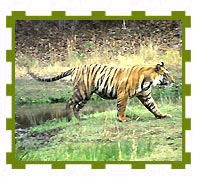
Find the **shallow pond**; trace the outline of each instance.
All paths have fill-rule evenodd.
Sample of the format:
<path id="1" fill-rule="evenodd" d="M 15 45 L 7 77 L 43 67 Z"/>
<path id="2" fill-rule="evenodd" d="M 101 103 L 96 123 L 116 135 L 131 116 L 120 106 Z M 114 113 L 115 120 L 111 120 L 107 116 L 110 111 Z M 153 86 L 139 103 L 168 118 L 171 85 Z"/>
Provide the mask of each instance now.
<path id="1" fill-rule="evenodd" d="M 54 104 L 41 104 L 21 105 L 16 105 L 16 128 L 26 128 L 28 127 L 37 125 L 42 123 L 46 121 L 46 120 L 55 119 L 65 118 L 66 114 L 65 105 L 65 103 L 58 103 Z M 92 113 L 101 112 L 108 110 L 112 110 L 116 109 L 116 106 L 115 101 L 108 101 L 107 99 L 107 102 L 103 101 L 98 102 L 92 101 L 88 102 L 85 106 L 80 112 L 80 114 L 88 114 Z"/>

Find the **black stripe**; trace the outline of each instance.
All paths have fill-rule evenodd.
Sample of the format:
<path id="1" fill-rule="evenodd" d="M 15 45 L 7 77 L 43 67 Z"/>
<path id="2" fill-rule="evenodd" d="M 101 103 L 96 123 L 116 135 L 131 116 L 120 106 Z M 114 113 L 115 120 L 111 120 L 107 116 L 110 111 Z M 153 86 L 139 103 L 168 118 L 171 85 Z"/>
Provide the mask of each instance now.
<path id="1" fill-rule="evenodd" d="M 97 89 L 102 83 L 105 75 L 105 71 L 103 70 L 108 66 L 104 66 L 100 72 L 101 75 L 104 71 L 104 74 L 99 78 L 97 82 L 97 87 L 96 85 Z M 101 67 L 102 67 L 102 66 L 101 65 Z"/>
<path id="2" fill-rule="evenodd" d="M 84 66 L 84 70 L 83 68 L 82 73 L 83 77 L 82 75 L 83 79 L 83 81 L 82 88 L 85 96 L 83 96 L 84 99 L 89 97 L 89 96 L 86 85 L 87 85 L 87 81 L 90 79 L 88 79 L 88 75 L 89 71 L 88 73 L 88 68 L 85 64 Z M 87 80 L 85 83 L 84 78 L 84 74 L 86 70 L 87 77 L 86 80 Z"/>
<path id="3" fill-rule="evenodd" d="M 154 105 L 155 104 L 151 102 L 149 106 L 150 109 L 152 109 L 152 108 Z"/>
<path id="4" fill-rule="evenodd" d="M 130 70 L 129 74 L 126 81 L 125 86 L 128 87 L 128 84 L 129 78 L 132 72 L 133 68 L 133 66 Z M 127 88 L 126 87 L 126 89 L 127 89 Z"/>
<path id="5" fill-rule="evenodd" d="M 155 106 L 154 103 L 151 109 L 151 110 L 155 109 Z"/>
<path id="6" fill-rule="evenodd" d="M 146 97 L 148 98 L 143 98 L 143 101 L 146 102 L 153 97 Z"/>
<path id="7" fill-rule="evenodd" d="M 96 76 L 99 71 L 101 67 L 102 66 L 99 66 L 94 75 L 95 78 Z M 95 68 L 95 66 L 92 71 L 93 74 Z"/>
<path id="8" fill-rule="evenodd" d="M 111 79 L 111 83 L 112 83 L 115 76 L 117 72 L 118 68 L 116 68 Z"/>
<path id="9" fill-rule="evenodd" d="M 112 69 L 110 69 L 109 74 L 108 72 L 107 78 L 105 82 L 104 86 L 105 88 L 108 84 L 107 83 L 110 77 L 110 73 Z"/>
<path id="10" fill-rule="evenodd" d="M 113 99 L 116 99 L 117 97 L 117 95 L 114 85 L 111 90 L 111 94 L 110 94 Z M 115 95 L 114 96 L 114 94 L 115 94 Z"/>
<path id="11" fill-rule="evenodd" d="M 76 74 L 74 79 L 73 82 L 76 81 L 77 81 L 78 76 L 81 75 L 78 73 L 82 71 L 79 71 L 83 69 L 81 68 L 80 70 L 79 66 L 77 69 L 76 67 L 76 73 L 74 74 Z"/>
<path id="12" fill-rule="evenodd" d="M 141 84 L 141 89 L 144 90 L 144 86 L 145 80 L 143 80 Z"/>
<path id="13" fill-rule="evenodd" d="M 105 71 L 103 70 L 108 66 L 104 66 L 102 70 L 101 69 L 100 74 Z M 101 67 L 102 67 L 102 66 L 101 65 Z"/>
<path id="14" fill-rule="evenodd" d="M 150 103 L 148 103 L 147 106 L 148 109 L 152 109 L 151 108 L 153 104 L 152 102 Z"/>
<path id="15" fill-rule="evenodd" d="M 87 82 L 86 80 L 87 86 L 88 91 L 90 88 L 90 79 L 89 81 L 90 77 L 89 78 L 90 74 L 90 67 L 88 67 L 87 70 L 87 80 L 86 78 Z M 87 96 L 87 95 L 86 94 L 86 96 Z"/>
<path id="16" fill-rule="evenodd" d="M 103 74 L 98 80 L 97 84 L 98 86 L 96 87 L 99 87 L 102 83 L 105 76 L 105 74 Z"/>
<path id="17" fill-rule="evenodd" d="M 77 79 L 79 75 L 79 71 L 78 70 L 74 79 L 73 82 L 77 81 Z"/>
<path id="18" fill-rule="evenodd" d="M 153 82 L 151 81 L 149 85 L 150 86 L 148 86 L 145 88 L 143 88 L 143 91 L 147 91 L 151 86 Z"/>
<path id="19" fill-rule="evenodd" d="M 97 63 L 96 65 L 92 67 L 91 74 L 92 75 L 95 69 L 98 65 Z M 91 68 L 91 65 L 90 66 Z"/>
<path id="20" fill-rule="evenodd" d="M 84 76 L 85 68 L 85 64 L 84 67 L 82 70 L 82 76 Z"/>
<path id="21" fill-rule="evenodd" d="M 86 84 L 83 79 L 82 90 L 84 94 L 83 99 L 84 97 L 84 99 L 89 97 L 89 96 L 88 92 L 86 88 Z M 88 79 L 87 78 L 87 80 L 88 80 Z"/>
<path id="22" fill-rule="evenodd" d="M 147 95 L 143 96 L 142 97 L 143 101 L 145 101 L 145 102 L 152 98 L 150 95 L 151 95 L 151 93 L 150 91 Z M 149 96 L 150 96 L 150 97 L 149 98 Z"/>
<path id="23" fill-rule="evenodd" d="M 150 92 L 146 95 L 142 97 L 150 97 L 148 96 L 152 93 Z"/>

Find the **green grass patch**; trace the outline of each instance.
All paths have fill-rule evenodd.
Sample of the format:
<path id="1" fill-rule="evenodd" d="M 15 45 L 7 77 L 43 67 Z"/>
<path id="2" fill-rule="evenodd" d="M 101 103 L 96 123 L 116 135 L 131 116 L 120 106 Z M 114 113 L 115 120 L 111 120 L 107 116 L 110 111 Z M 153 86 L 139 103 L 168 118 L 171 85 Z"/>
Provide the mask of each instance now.
<path id="1" fill-rule="evenodd" d="M 18 79 L 16 81 L 15 103 L 18 105 L 28 104 L 43 103 L 52 103 L 65 102 L 66 100 L 66 98 L 70 98 L 72 95 L 73 90 L 71 85 L 70 84 L 65 82 L 47 83 L 38 82 L 34 80 L 30 80 Z"/>
<path id="2" fill-rule="evenodd" d="M 16 135 L 16 156 L 18 160 L 29 161 L 134 161 L 138 160 L 155 161 L 180 161 L 182 157 L 182 113 L 181 104 L 168 104 L 162 105 L 160 103 L 162 112 L 171 114 L 175 117 L 164 119 L 155 119 L 153 115 L 145 108 L 139 105 L 132 107 L 128 107 L 127 114 L 132 119 L 126 123 L 117 122 L 116 111 L 97 113 L 88 115 L 88 119 L 84 121 L 79 121 L 73 118 L 72 122 L 68 123 L 64 119 L 48 121 L 38 126 L 27 129 L 26 134 Z"/>

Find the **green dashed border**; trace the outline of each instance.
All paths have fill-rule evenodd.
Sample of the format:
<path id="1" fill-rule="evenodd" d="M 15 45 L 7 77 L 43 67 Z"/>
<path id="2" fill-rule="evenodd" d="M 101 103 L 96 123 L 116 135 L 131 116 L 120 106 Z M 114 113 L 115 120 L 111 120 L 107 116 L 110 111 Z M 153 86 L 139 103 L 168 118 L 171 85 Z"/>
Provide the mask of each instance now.
<path id="1" fill-rule="evenodd" d="M 7 62 L 12 62 L 12 84 L 7 84 L 6 89 L 6 95 L 12 97 L 12 118 L 7 118 L 6 127 L 7 130 L 11 130 L 12 134 L 12 152 L 8 152 L 6 156 L 6 163 L 11 164 L 13 169 L 25 169 L 27 164 L 51 164 L 53 169 L 63 169 L 67 168 L 67 164 L 91 164 L 91 169 L 105 169 L 107 164 L 131 164 L 132 169 L 145 169 L 147 164 L 170 164 L 172 169 L 185 169 L 185 164 L 191 164 L 191 153 L 186 152 L 185 148 L 186 142 L 186 136 L 185 138 L 186 130 L 191 130 L 191 122 L 190 118 L 185 118 L 186 113 L 185 106 L 185 97 L 191 95 L 191 84 L 185 84 L 185 70 L 186 62 L 190 62 L 191 58 L 191 51 L 185 49 L 185 29 L 191 26 L 191 16 L 186 16 L 184 11 L 172 11 L 171 16 L 146 16 L 144 11 L 133 11 L 130 16 L 106 16 L 106 11 L 93 11 L 90 16 L 67 16 L 67 12 L 66 14 L 65 11 L 52 11 L 52 16 L 26 16 L 26 11 L 13 11 L 11 16 L 6 16 L 6 27 L 12 29 L 12 49 L 6 51 L 6 56 Z M 182 108 L 183 110 L 182 115 L 182 119 L 183 123 L 182 128 L 183 137 L 182 142 L 183 147 L 182 150 L 182 161 L 58 161 L 60 162 L 52 161 L 19 161 L 15 159 L 15 28 L 16 20 L 124 20 L 181 20 L 182 22 L 182 71 Z"/>

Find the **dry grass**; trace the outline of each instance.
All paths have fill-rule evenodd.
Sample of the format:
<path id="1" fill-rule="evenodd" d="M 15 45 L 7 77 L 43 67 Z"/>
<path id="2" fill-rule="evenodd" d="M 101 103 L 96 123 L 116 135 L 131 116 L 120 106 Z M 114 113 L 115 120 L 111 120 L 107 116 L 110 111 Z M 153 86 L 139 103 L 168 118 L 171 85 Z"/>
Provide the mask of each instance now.
<path id="1" fill-rule="evenodd" d="M 16 70 L 15 74 L 16 78 L 22 77 L 26 76 L 27 72 L 25 65 L 29 65 L 32 71 L 40 75 L 49 76 L 56 75 L 66 70 L 70 67 L 79 66 L 85 64 L 90 64 L 94 63 L 105 64 L 113 66 L 117 66 L 126 67 L 131 65 L 142 64 L 155 65 L 156 63 L 160 63 L 162 60 L 166 65 L 167 66 L 175 66 L 173 67 L 181 66 L 182 60 L 181 54 L 180 54 L 179 50 L 169 49 L 163 54 L 159 51 L 159 47 L 156 45 L 151 44 L 150 42 L 148 46 L 143 46 L 141 47 L 139 52 L 135 54 L 121 55 L 110 57 L 110 54 L 106 53 L 100 54 L 98 48 L 92 55 L 82 58 L 80 58 L 80 56 L 69 49 L 68 52 L 68 56 L 66 56 L 66 58 L 70 58 L 71 60 L 60 61 L 56 61 L 52 58 L 49 60 L 40 62 L 29 57 L 24 55 L 23 58 L 17 60 L 16 65 Z M 106 51 L 109 49 L 105 50 Z"/>

